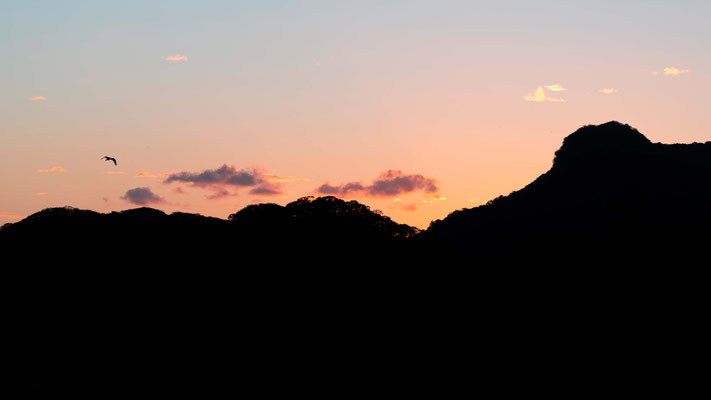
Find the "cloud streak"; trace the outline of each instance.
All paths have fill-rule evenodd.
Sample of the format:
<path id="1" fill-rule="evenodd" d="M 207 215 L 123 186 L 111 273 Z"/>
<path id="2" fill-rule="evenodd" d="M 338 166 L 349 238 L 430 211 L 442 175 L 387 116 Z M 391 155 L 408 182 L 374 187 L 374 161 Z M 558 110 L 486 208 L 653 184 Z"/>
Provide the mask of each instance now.
<path id="1" fill-rule="evenodd" d="M 188 57 L 184 55 L 178 54 L 177 54 L 173 56 L 162 57 L 164 60 L 172 62 L 179 61 L 188 61 Z"/>
<path id="2" fill-rule="evenodd" d="M 548 85 L 544 86 L 547 90 L 555 92 L 567 91 L 568 89 L 558 84 L 554 84 L 552 85 Z"/>
<path id="3" fill-rule="evenodd" d="M 141 172 L 134 176 L 136 178 L 159 178 L 164 177 L 169 175 L 170 174 L 162 173 L 150 173 L 146 171 L 142 172 Z"/>
<path id="4" fill-rule="evenodd" d="M 129 190 L 120 198 L 136 205 L 144 205 L 156 203 L 162 203 L 166 200 L 152 192 L 151 188 L 145 187 L 140 187 Z"/>
<path id="5" fill-rule="evenodd" d="M 273 183 L 267 182 L 255 187 L 249 191 L 249 194 L 262 197 L 270 197 L 279 196 L 283 194 L 280 186 Z"/>
<path id="6" fill-rule="evenodd" d="M 603 94 L 613 94 L 618 92 L 618 90 L 614 88 L 602 88 L 597 91 Z"/>
<path id="7" fill-rule="evenodd" d="M 4 218 L 5 219 L 10 219 L 14 220 L 23 219 L 27 217 L 25 216 L 12 214 L 7 212 L 1 211 L 0 212 L 0 219 Z"/>
<path id="8" fill-rule="evenodd" d="M 336 195 L 340 196 L 359 195 L 366 197 L 382 198 L 387 197 L 393 197 L 414 192 L 420 191 L 428 195 L 438 196 L 439 189 L 437 181 L 419 174 L 406 174 L 399 170 L 389 170 L 380 174 L 371 184 L 365 185 L 360 182 L 350 182 L 338 185 L 332 185 L 327 182 L 323 184 L 316 189 L 316 193 L 327 195 Z"/>
<path id="9" fill-rule="evenodd" d="M 42 96 L 36 96 L 29 99 L 31 101 L 45 101 L 46 99 L 46 97 Z"/>
<path id="10" fill-rule="evenodd" d="M 53 166 L 53 167 L 46 169 L 39 169 L 35 171 L 38 173 L 45 173 L 60 172 L 64 172 L 68 171 L 64 168 L 59 166 Z"/>
<path id="11" fill-rule="evenodd" d="M 300 182 L 310 181 L 309 180 L 309 179 L 302 178 L 286 177 L 281 177 L 269 175 L 265 175 L 263 178 L 269 182 L 279 183 Z"/>
<path id="12" fill-rule="evenodd" d="M 413 203 L 414 204 L 408 204 L 401 206 L 401 209 L 408 212 L 414 212 L 418 210 L 417 205 Z"/>

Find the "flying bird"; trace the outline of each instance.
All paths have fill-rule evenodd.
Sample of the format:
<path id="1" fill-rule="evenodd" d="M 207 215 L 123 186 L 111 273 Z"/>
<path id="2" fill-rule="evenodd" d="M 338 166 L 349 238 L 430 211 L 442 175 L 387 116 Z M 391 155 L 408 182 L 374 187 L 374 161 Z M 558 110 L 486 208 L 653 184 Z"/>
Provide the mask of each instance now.
<path id="1" fill-rule="evenodd" d="M 113 161 L 114 164 L 117 165 L 117 163 L 116 159 L 108 156 L 105 156 L 101 158 L 104 160 L 109 161 Z"/>

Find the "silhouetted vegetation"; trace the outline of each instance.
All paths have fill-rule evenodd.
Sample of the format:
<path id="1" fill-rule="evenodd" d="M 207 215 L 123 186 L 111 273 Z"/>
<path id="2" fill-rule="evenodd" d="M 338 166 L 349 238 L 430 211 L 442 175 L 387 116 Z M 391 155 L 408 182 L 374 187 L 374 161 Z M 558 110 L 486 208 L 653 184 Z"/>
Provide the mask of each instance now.
<path id="1" fill-rule="evenodd" d="M 566 139 L 550 170 L 524 188 L 479 207 L 456 211 L 423 232 L 397 223 L 359 203 L 330 197 L 306 197 L 283 206 L 268 203 L 249 206 L 223 219 L 143 208 L 105 214 L 68 207 L 46 209 L 0 229 L 0 251 L 10 313 L 20 316 L 9 330 L 19 329 L 42 354 L 72 342 L 103 351 L 108 347 L 140 356 L 150 353 L 170 361 L 183 356 L 186 342 L 221 357 L 226 348 L 252 348 L 265 363 L 302 351 L 299 361 L 311 356 L 312 349 L 340 354 L 346 348 L 370 358 L 393 354 L 403 360 L 422 359 L 422 342 L 430 342 L 430 349 L 458 356 L 468 343 L 485 343 L 499 363 L 538 351 L 537 361 L 552 348 L 575 349 L 592 344 L 591 351 L 623 345 L 628 356 L 630 341 L 638 345 L 635 358 L 666 340 L 692 355 L 689 343 L 699 343 L 705 290 L 708 246 L 711 241 L 711 144 L 665 145 L 650 143 L 629 127 L 612 123 L 580 130 Z"/>
<path id="2" fill-rule="evenodd" d="M 68 207 L 46 209 L 13 224 L 6 224 L 0 231 L 2 248 L 25 252 L 31 257 L 47 257 L 81 263 L 137 265 L 229 265 L 252 269 L 268 265 L 293 266 L 300 263 L 337 267 L 344 264 L 379 265 L 385 268 L 407 264 L 474 267 L 486 269 L 498 264 L 528 268 L 538 264 L 575 268 L 582 264 L 602 267 L 623 262 L 630 265 L 688 262 L 701 255 L 711 238 L 711 142 L 680 145 L 654 144 L 630 126 L 612 122 L 598 126 L 586 126 L 567 137 L 555 155 L 552 168 L 526 187 L 505 196 L 500 196 L 479 207 L 455 211 L 442 221 L 433 221 L 426 232 L 398 223 L 360 203 L 331 197 L 305 197 L 284 206 L 273 204 L 250 205 L 223 220 L 184 213 L 167 214 L 147 207 L 105 214 Z"/>

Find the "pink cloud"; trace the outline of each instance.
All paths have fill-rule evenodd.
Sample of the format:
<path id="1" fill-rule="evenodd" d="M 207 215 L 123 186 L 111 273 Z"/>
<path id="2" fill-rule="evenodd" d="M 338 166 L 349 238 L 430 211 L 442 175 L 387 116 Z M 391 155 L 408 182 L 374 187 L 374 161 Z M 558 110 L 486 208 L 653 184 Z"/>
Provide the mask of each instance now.
<path id="1" fill-rule="evenodd" d="M 288 177 L 280 177 L 266 174 L 265 168 L 254 167 L 245 169 L 238 169 L 223 163 L 221 167 L 214 169 L 209 169 L 198 172 L 185 171 L 167 174 L 163 182 L 167 184 L 172 183 L 181 183 L 196 187 L 213 190 L 213 194 L 208 196 L 209 199 L 218 199 L 238 195 L 233 191 L 245 188 L 250 188 L 248 193 L 255 196 L 264 197 L 278 196 L 282 194 L 282 185 L 289 182 L 302 181 L 303 179 Z"/>
<path id="2" fill-rule="evenodd" d="M 417 191 L 421 191 L 429 195 L 437 195 L 439 190 L 437 182 L 434 179 L 425 177 L 419 174 L 406 174 L 398 170 L 389 170 L 382 173 L 367 186 L 359 182 L 350 182 L 338 185 L 331 185 L 327 182 L 316 189 L 316 193 L 331 195 L 339 195 L 344 196 L 358 194 L 367 197 L 392 197 Z"/>
<path id="3" fill-rule="evenodd" d="M 163 198 L 152 192 L 151 188 L 145 187 L 138 187 L 127 191 L 124 196 L 120 198 L 136 205 L 146 205 L 156 203 L 162 203 L 166 201 Z"/>
<path id="4" fill-rule="evenodd" d="M 249 194 L 264 197 L 274 197 L 283 194 L 280 186 L 276 184 L 268 182 L 264 182 L 255 187 L 249 191 Z"/>
<path id="5" fill-rule="evenodd" d="M 164 57 L 162 58 L 166 60 L 167 61 L 188 61 L 188 57 L 184 55 L 176 54 L 177 55 Z"/>
<path id="6" fill-rule="evenodd" d="M 42 101 L 46 100 L 46 97 L 42 96 L 36 96 L 31 98 L 30 97 L 30 101 Z"/>
<path id="7" fill-rule="evenodd" d="M 414 204 L 410 204 L 404 205 L 401 207 L 404 211 L 413 212 L 417 211 L 417 205 L 413 203 Z"/>

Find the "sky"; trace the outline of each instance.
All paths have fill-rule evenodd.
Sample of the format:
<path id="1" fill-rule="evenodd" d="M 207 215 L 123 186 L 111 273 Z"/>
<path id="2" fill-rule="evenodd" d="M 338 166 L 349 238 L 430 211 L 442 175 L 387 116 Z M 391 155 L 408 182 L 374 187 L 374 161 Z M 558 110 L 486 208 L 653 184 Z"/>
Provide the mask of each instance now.
<path id="1" fill-rule="evenodd" d="M 422 228 L 456 210 L 474 207 L 523 187 L 548 170 L 564 138 L 581 126 L 615 120 L 632 125 L 654 142 L 683 143 L 711 141 L 711 125 L 707 119 L 711 103 L 711 1 L 531 1 L 511 0 L 489 1 L 344 1 L 149 1 L 67 1 L 0 0 L 0 224 L 15 221 L 45 208 L 68 206 L 107 212 L 145 206 L 225 218 L 252 203 L 286 204 L 304 196 L 332 195 L 366 204 L 399 222 Z"/>

